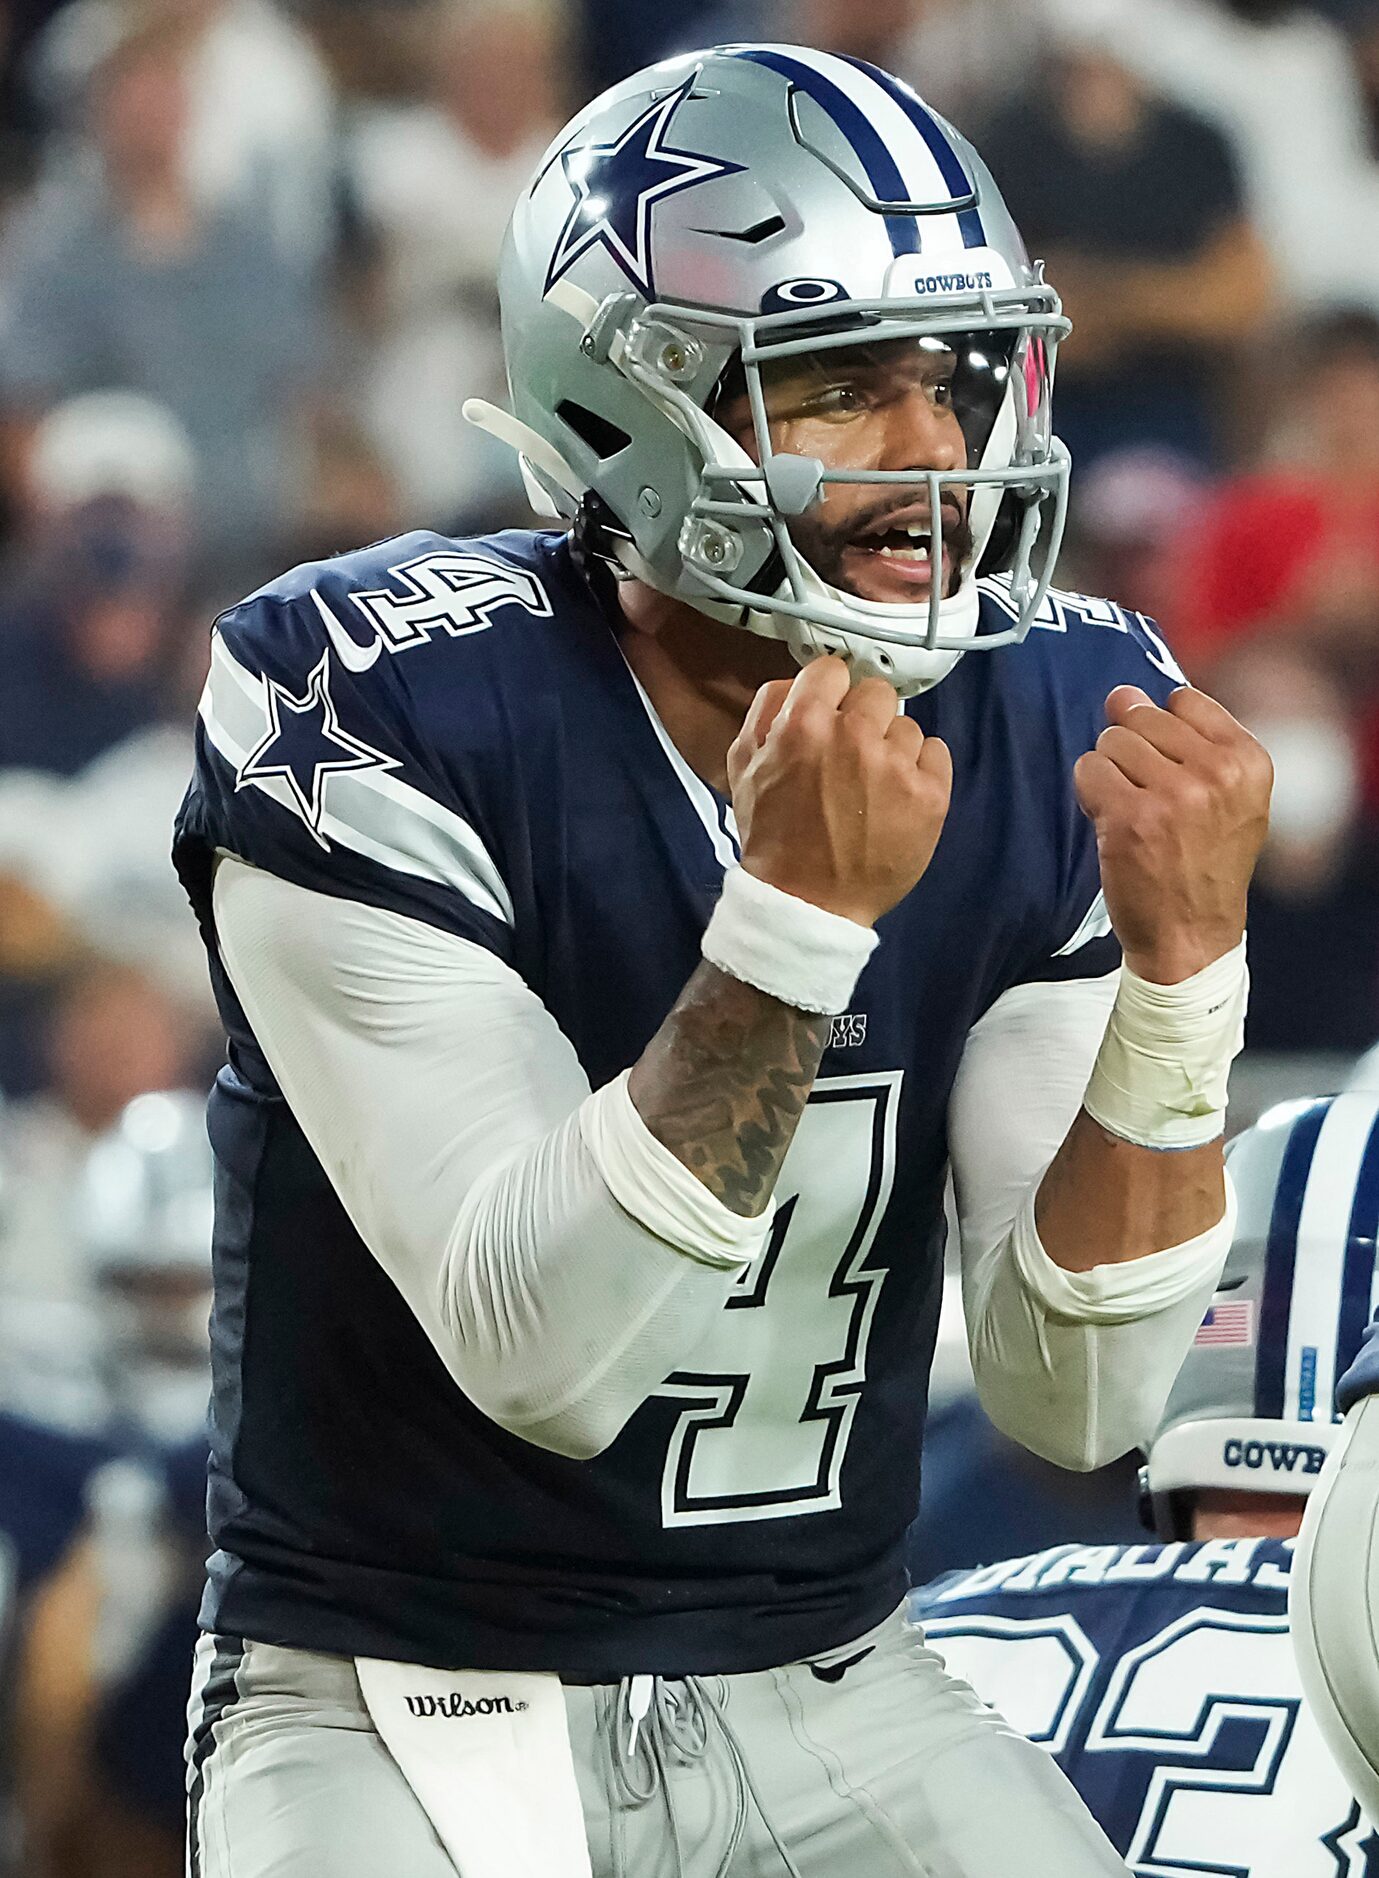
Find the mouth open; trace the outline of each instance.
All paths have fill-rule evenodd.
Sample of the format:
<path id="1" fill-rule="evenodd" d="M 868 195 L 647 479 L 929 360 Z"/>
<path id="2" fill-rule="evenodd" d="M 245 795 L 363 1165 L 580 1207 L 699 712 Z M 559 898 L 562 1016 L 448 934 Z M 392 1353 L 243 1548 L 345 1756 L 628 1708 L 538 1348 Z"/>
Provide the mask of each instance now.
<path id="1" fill-rule="evenodd" d="M 926 600 L 934 583 L 929 516 L 910 510 L 856 536 L 843 547 L 841 562 L 844 584 L 861 598 L 881 603 L 913 604 Z M 964 519 L 958 510 L 945 505 L 942 520 L 942 553 L 938 577 L 941 594 L 949 593 L 966 552 Z"/>

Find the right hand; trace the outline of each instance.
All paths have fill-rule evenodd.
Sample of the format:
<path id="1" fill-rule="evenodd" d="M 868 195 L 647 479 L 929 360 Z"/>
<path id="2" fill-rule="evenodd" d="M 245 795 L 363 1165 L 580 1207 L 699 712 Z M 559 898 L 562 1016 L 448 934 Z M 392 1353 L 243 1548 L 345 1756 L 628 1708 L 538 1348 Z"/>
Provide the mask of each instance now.
<path id="1" fill-rule="evenodd" d="M 852 687 L 847 663 L 832 655 L 817 658 L 792 680 L 775 680 L 760 688 L 728 756 L 729 785 L 742 842 L 742 865 L 758 879 L 867 927 L 904 898 L 925 872 L 936 847 L 949 806 L 953 767 L 947 746 L 897 710 L 896 692 L 884 680 L 869 677 Z"/>

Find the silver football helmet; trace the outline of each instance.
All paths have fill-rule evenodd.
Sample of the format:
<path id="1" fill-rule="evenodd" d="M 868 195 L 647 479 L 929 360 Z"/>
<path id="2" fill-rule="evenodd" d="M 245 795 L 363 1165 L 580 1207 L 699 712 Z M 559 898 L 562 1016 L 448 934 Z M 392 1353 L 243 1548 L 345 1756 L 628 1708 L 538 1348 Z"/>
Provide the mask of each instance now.
<path id="1" fill-rule="evenodd" d="M 964 651 L 993 649 L 1024 637 L 1046 593 L 1065 519 L 1069 462 L 1049 420 L 1055 349 L 1069 327 L 976 151 L 906 86 L 868 64 L 795 46 L 736 45 L 674 59 L 636 75 L 597 99 L 562 132 L 514 212 L 499 275 L 512 413 L 472 400 L 466 414 L 519 451 L 538 506 L 585 529 L 613 566 L 706 613 L 789 643 L 801 662 L 831 650 L 910 695 L 939 680 Z M 784 421 L 781 402 L 825 419 L 859 398 L 858 379 L 880 372 L 902 388 L 927 375 L 962 427 L 952 463 L 829 464 L 820 424 Z M 838 579 L 846 553 L 886 556 L 867 565 L 886 598 L 867 598 Z M 1009 626 L 981 634 L 976 579 L 1002 574 L 997 596 Z M 845 545 L 837 518 L 846 502 L 858 532 Z M 866 485 L 869 498 L 837 496 L 842 485 Z M 740 421 L 720 421 L 730 401 Z"/>
<path id="2" fill-rule="evenodd" d="M 1375 1241 L 1379 1224 L 1379 1097 L 1354 1091 L 1333 1097 L 1283 1103 L 1230 1143 L 1226 1157 L 1239 1202 L 1236 1230 L 1217 1293 L 1171 1391 L 1142 1474 L 1147 1520 L 1164 1539 L 1188 1537 L 1191 1495 L 1209 1487 L 1306 1497 L 1342 1430 L 1333 1390 L 1356 1353 L 1379 1296 Z"/>

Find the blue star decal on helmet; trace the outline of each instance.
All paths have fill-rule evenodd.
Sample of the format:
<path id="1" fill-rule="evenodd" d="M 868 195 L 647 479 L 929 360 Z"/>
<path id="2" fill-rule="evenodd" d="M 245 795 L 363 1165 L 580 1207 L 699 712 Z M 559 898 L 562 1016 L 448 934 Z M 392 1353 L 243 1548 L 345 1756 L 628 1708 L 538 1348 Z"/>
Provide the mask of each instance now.
<path id="1" fill-rule="evenodd" d="M 666 142 L 674 114 L 694 85 L 693 77 L 677 91 L 653 103 L 614 143 L 571 146 L 561 153 L 560 162 L 576 200 L 557 243 L 545 283 L 546 293 L 587 250 L 600 243 L 642 294 L 652 300 L 655 296 L 651 243 L 652 210 L 658 201 L 715 178 L 742 171 L 743 165 L 675 148 Z"/>
<path id="2" fill-rule="evenodd" d="M 265 678 L 269 725 L 268 732 L 238 767 L 236 789 L 277 779 L 285 783 L 292 800 L 288 804 L 301 818 L 318 844 L 327 850 L 330 844 L 321 831 L 324 783 L 330 774 L 361 770 L 389 770 L 401 767 L 396 759 L 378 751 L 343 729 L 329 689 L 329 650 L 311 672 L 304 695 L 297 697 L 271 677 Z"/>

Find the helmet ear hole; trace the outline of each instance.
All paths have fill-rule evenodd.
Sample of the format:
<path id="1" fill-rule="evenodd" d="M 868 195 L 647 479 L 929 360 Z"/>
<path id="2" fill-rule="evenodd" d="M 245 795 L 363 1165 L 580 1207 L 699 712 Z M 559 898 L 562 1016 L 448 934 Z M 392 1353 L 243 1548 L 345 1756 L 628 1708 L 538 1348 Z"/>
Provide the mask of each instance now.
<path id="1" fill-rule="evenodd" d="M 602 462 L 609 460 L 631 445 L 632 439 L 628 433 L 598 413 L 577 402 L 566 399 L 556 406 L 556 415 L 595 455 Z"/>

